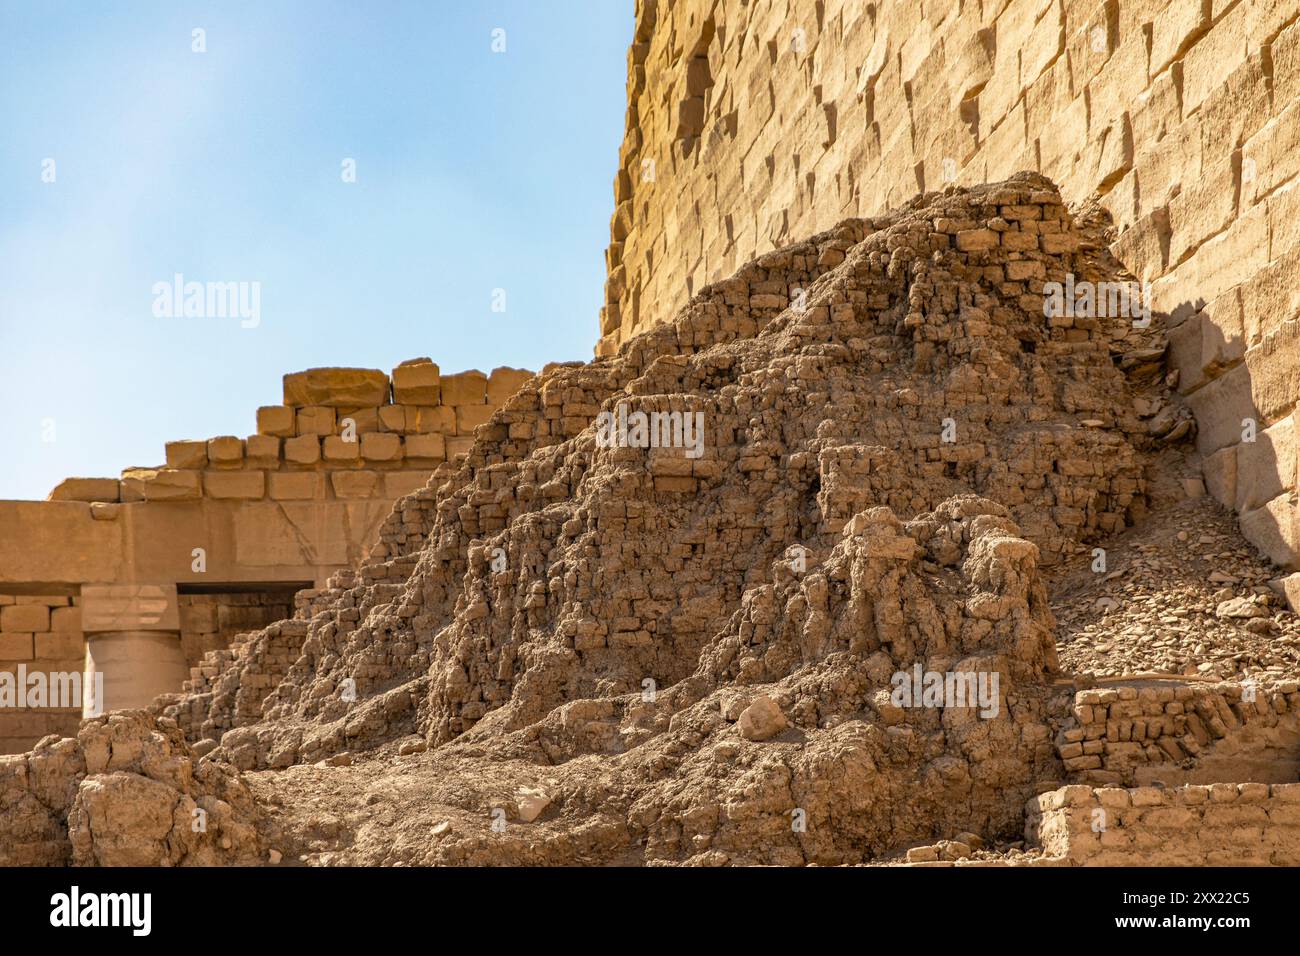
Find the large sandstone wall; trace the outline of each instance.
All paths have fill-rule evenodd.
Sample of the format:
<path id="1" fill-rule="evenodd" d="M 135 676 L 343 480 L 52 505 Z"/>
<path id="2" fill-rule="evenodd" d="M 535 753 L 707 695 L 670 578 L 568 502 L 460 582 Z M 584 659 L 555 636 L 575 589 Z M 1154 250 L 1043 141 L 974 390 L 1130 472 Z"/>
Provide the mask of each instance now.
<path id="1" fill-rule="evenodd" d="M 637 332 L 668 318 L 692 295 L 757 255 L 832 226 L 844 217 L 877 215 L 921 191 L 998 179 L 1025 168 L 1055 179 L 1072 205 L 1098 196 L 1118 231 L 1113 250 L 1135 276 L 1152 281 L 1154 306 L 1170 314 L 1171 354 L 1181 390 L 1198 416 L 1209 489 L 1219 500 L 1239 511 L 1245 533 L 1273 559 L 1295 567 L 1300 544 L 1292 497 L 1297 482 L 1293 410 L 1300 389 L 1296 291 L 1300 148 L 1299 0 L 925 0 L 913 3 L 830 0 L 638 0 L 636 33 L 629 55 L 627 131 L 619 159 L 598 354 L 610 354 Z"/>

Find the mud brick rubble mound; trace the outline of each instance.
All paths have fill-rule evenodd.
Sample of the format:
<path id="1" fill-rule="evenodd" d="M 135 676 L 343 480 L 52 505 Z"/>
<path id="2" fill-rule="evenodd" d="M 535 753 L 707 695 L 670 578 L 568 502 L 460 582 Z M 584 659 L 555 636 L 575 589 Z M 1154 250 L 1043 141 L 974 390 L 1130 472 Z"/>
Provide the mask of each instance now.
<path id="1" fill-rule="evenodd" d="M 528 383 L 481 428 L 468 459 L 442 468 L 424 489 L 398 501 L 365 565 L 300 598 L 299 613 L 213 655 L 183 693 L 159 699 L 152 709 L 85 721 L 77 739 L 46 738 L 27 756 L 0 758 L 0 857 L 4 862 L 209 864 L 260 861 L 385 864 L 845 864 L 950 857 L 1045 860 L 1051 850 L 1022 843 L 1059 806 L 1144 781 L 1142 769 L 1162 759 L 1186 773 L 1253 726 L 1275 744 L 1297 707 L 1294 654 L 1269 671 L 1256 709 L 1224 682 L 1154 689 L 1095 687 L 1086 653 L 1063 673 L 1050 589 L 1107 541 L 1119 541 L 1168 509 L 1194 508 L 1153 478 L 1184 469 L 1195 424 L 1167 387 L 1161 321 L 1044 317 L 1044 281 L 1130 281 L 1106 250 L 1105 221 L 1089 211 L 1067 212 L 1053 183 L 1026 172 L 1002 183 L 922 195 L 894 214 L 854 221 L 762 257 L 696 295 L 676 318 L 593 363 L 554 366 Z M 890 701 L 893 674 L 921 670 L 997 673 L 1000 707 L 989 719 L 968 708 L 900 708 Z M 636 411 L 703 413 L 704 449 L 607 447 L 596 438 L 599 414 Z M 1267 616 L 1279 604 L 1257 589 L 1242 592 Z M 193 808 L 207 809 L 206 833 L 192 833 Z"/>

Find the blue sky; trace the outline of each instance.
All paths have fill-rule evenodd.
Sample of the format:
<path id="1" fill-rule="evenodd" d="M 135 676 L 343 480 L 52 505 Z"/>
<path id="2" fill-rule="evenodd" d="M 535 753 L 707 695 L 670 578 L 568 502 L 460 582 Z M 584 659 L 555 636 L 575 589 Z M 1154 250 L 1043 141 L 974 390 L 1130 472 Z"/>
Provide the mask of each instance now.
<path id="1" fill-rule="evenodd" d="M 256 407 L 280 402 L 282 373 L 328 364 L 389 369 L 404 359 L 427 354 L 447 371 L 589 358 L 597 337 L 614 175 L 624 122 L 627 47 L 633 30 L 632 0 L 428 0 L 417 2 L 70 3 L 4 0 L 0 14 L 0 398 L 0 498 L 43 498 L 63 476 L 116 476 L 125 466 L 161 464 L 165 440 L 253 433 Z M 152 288 L 178 273 L 188 281 L 260 282 L 260 323 L 249 329 L 236 317 L 158 318 Z M 355 160 L 356 182 L 343 182 L 343 160 Z M 492 311 L 495 289 L 505 290 L 505 312 Z M 505 52 L 493 52 L 493 30 L 504 30 Z M 193 52 L 195 28 L 202 29 L 206 52 Z"/>

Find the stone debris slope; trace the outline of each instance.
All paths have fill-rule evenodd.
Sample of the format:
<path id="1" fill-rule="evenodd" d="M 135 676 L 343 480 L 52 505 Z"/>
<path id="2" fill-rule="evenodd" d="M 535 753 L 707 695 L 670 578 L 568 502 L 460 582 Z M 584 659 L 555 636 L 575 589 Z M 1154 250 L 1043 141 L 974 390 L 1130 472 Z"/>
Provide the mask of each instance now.
<path id="1" fill-rule="evenodd" d="M 887 217 L 849 221 L 804 243 L 770 253 L 696 296 L 675 321 L 627 342 L 617 356 L 551 369 L 529 382 L 480 428 L 469 457 L 396 506 L 366 564 L 303 599 L 299 614 L 212 658 L 211 674 L 155 706 L 161 726 L 179 728 L 206 766 L 244 772 L 260 846 L 312 863 L 858 863 L 937 839 L 1011 840 L 1024 829 L 1026 800 L 1069 779 L 1060 751 L 1076 691 L 1061 668 L 1047 584 L 1151 510 L 1150 464 L 1195 428 L 1166 386 L 1159 329 L 1136 330 L 1129 319 L 1044 316 L 1044 282 L 1122 280 L 1094 215 L 1069 216 L 1051 182 L 1028 172 L 998 184 L 924 195 Z M 987 709 L 900 706 L 891 696 L 897 673 L 974 672 L 998 682 Z M 603 441 L 602 412 L 617 422 L 660 412 L 686 448 Z M 703 442 L 684 440 L 698 420 Z"/>

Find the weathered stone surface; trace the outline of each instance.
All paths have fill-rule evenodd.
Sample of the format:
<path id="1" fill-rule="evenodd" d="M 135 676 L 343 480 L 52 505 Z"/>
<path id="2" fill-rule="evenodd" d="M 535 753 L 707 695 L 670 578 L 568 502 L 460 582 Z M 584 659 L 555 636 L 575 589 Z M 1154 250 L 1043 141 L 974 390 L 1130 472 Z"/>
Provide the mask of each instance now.
<path id="1" fill-rule="evenodd" d="M 379 486 L 377 472 L 367 471 L 337 471 L 332 473 L 331 482 L 335 495 L 340 498 L 368 498 L 376 496 Z"/>
<path id="2" fill-rule="evenodd" d="M 321 460 L 321 440 L 314 435 L 303 435 L 292 438 L 286 439 L 284 443 L 284 458 L 286 462 L 298 465 L 312 465 Z"/>
<path id="3" fill-rule="evenodd" d="M 284 375 L 284 404 L 288 406 L 322 406 L 336 408 L 354 408 L 362 406 L 379 406 L 389 402 L 389 378 L 380 370 L 353 368 L 317 368 Z"/>
<path id="4" fill-rule="evenodd" d="M 487 402 L 487 393 L 488 377 L 477 369 L 441 377 L 441 400 L 443 405 L 450 406 L 477 405 Z"/>
<path id="5" fill-rule="evenodd" d="M 207 467 L 209 461 L 208 454 L 208 441 L 183 440 L 166 443 L 165 450 L 167 467 L 177 469 L 194 469 L 201 470 Z M 218 449 L 223 449 L 231 439 L 212 439 L 220 444 Z"/>
<path id="6" fill-rule="evenodd" d="M 137 470 L 123 473 L 123 490 L 132 485 L 138 488 L 139 496 L 133 500 L 158 501 L 180 501 L 195 500 L 201 496 L 201 473 L 197 471 L 169 469 Z"/>
<path id="7" fill-rule="evenodd" d="M 50 630 L 50 609 L 44 606 L 30 605 L 17 605 L 0 608 L 0 631 L 11 632 L 23 632 L 46 631 Z"/>
<path id="8" fill-rule="evenodd" d="M 278 467 L 281 450 L 281 438 L 260 434 L 248 436 L 244 443 L 246 462 L 249 467 L 274 468 Z"/>
<path id="9" fill-rule="evenodd" d="M 226 499 L 245 500 L 262 498 L 265 493 L 265 472 L 258 470 L 242 470 L 229 472 L 213 471 L 205 472 L 203 480 L 204 494 L 214 499 Z"/>
<path id="10" fill-rule="evenodd" d="M 473 435 L 474 429 L 490 420 L 495 409 L 491 405 L 482 404 L 478 405 L 466 405 L 456 406 L 456 432 L 461 435 Z"/>
<path id="11" fill-rule="evenodd" d="M 87 585 L 82 588 L 82 621 L 84 632 L 130 631 L 179 631 L 176 585 Z"/>
<path id="12" fill-rule="evenodd" d="M 282 472 L 268 474 L 268 496 L 274 500 L 306 500 L 323 498 L 325 494 L 325 475 L 314 472 Z"/>
<path id="13" fill-rule="evenodd" d="M 533 377 L 533 373 L 527 370 L 507 367 L 494 368 L 489 376 L 487 386 L 487 404 L 497 407 L 505 403 L 522 385 Z"/>
<path id="14" fill-rule="evenodd" d="M 362 437 L 361 446 L 361 456 L 367 461 L 390 463 L 400 461 L 403 454 L 403 444 L 400 436 L 386 433 L 371 433 Z"/>
<path id="15" fill-rule="evenodd" d="M 753 741 L 764 741 L 780 733 L 788 724 L 778 705 L 770 698 L 764 695 L 757 698 L 741 712 L 738 723 L 739 734 L 746 739 Z"/>
<path id="16" fill-rule="evenodd" d="M 290 437 L 296 434 L 296 413 L 293 408 L 281 405 L 259 407 L 256 414 L 257 432 L 264 435 L 272 435 L 282 437 Z"/>
<path id="17" fill-rule="evenodd" d="M 233 436 L 224 436 L 210 439 L 206 443 L 206 459 L 209 464 L 219 467 L 238 467 L 243 464 L 244 450 L 244 444 L 242 440 Z"/>
<path id="18" fill-rule="evenodd" d="M 441 434 L 417 434 L 407 436 L 404 440 L 404 454 L 407 459 L 442 460 L 446 457 L 446 450 L 445 437 Z"/>
<path id="19" fill-rule="evenodd" d="M 310 435 L 321 436 L 333 434 L 337 426 L 335 409 L 317 405 L 297 409 L 296 418 L 296 429 L 297 435 L 302 436 Z"/>
<path id="20" fill-rule="evenodd" d="M 59 483 L 50 493 L 47 500 L 56 501 L 115 502 L 119 499 L 119 480 L 112 478 L 68 478 Z"/>
<path id="21" fill-rule="evenodd" d="M 415 405 L 436 405 L 440 403 L 441 389 L 441 379 L 439 366 L 428 359 L 416 359 L 405 362 L 393 369 L 392 377 L 394 402 L 398 404 Z"/>

